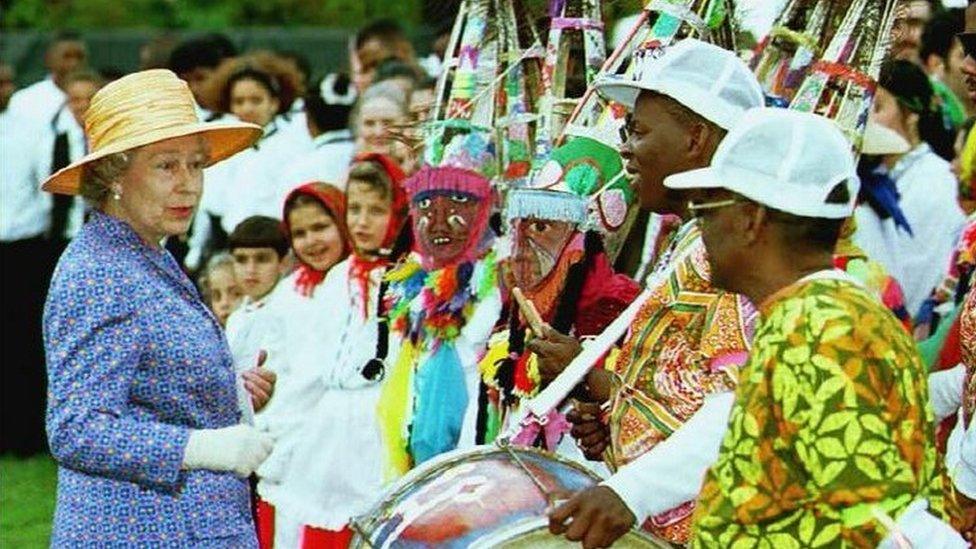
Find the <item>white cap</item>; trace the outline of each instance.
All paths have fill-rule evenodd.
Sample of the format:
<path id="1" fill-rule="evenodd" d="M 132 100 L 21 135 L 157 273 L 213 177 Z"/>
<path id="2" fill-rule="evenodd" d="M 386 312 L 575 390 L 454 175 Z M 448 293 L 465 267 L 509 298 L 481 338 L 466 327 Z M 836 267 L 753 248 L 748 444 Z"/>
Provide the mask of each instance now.
<path id="1" fill-rule="evenodd" d="M 838 219 L 849 217 L 853 211 L 859 187 L 851 145 L 834 122 L 818 115 L 777 108 L 756 108 L 744 114 L 739 124 L 728 133 L 716 150 L 710 167 L 671 175 L 664 180 L 664 185 L 672 189 L 723 188 L 744 196 L 756 202 L 784 212 L 803 217 Z M 850 199 L 844 204 L 827 203 L 826 199 L 838 184 L 846 184 Z"/>
<path id="2" fill-rule="evenodd" d="M 597 91 L 609 99 L 632 109 L 641 90 L 654 91 L 670 97 L 706 119 L 727 130 L 731 129 L 746 110 L 764 105 L 764 95 L 756 78 L 741 59 L 732 52 L 696 39 L 688 38 L 663 49 L 663 54 L 655 55 L 659 50 L 638 50 L 633 56 L 634 70 L 630 76 L 610 75 L 599 78 L 595 83 Z"/>

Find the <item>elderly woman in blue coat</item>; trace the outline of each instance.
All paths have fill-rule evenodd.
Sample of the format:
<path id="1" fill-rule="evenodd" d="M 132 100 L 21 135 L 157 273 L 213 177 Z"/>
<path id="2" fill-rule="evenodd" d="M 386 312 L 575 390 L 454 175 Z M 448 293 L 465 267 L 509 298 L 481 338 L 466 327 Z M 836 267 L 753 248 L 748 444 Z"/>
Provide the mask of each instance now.
<path id="1" fill-rule="evenodd" d="M 272 440 L 241 421 L 237 378 L 221 327 L 160 241 L 187 232 L 202 190 L 203 168 L 251 145 L 262 131 L 251 124 L 200 124 L 196 118 L 192 96 L 186 84 L 167 70 L 134 73 L 104 87 L 92 100 L 84 128 L 93 153 L 50 177 L 43 185 L 48 192 L 83 195 L 93 207 L 92 216 L 61 257 L 51 285 L 43 317 L 50 390 L 47 427 L 51 450 L 59 465 L 57 502 L 52 539 L 53 547 L 257 547 L 250 510 L 247 476 L 270 454 Z M 266 386 L 267 379 L 252 372 L 248 384 Z"/>

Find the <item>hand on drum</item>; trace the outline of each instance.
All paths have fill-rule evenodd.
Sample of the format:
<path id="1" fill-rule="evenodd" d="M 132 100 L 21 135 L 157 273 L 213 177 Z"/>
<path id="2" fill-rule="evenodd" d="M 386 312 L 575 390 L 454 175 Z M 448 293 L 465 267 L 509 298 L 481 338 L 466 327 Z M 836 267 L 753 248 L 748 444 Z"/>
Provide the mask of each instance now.
<path id="1" fill-rule="evenodd" d="M 571 410 L 567 413 L 566 418 L 573 426 L 570 431 L 571 436 L 575 439 L 578 446 L 586 458 L 592 461 L 603 461 L 603 453 L 609 444 L 610 435 L 608 426 L 601 421 L 601 409 L 600 404 L 575 401 Z"/>
<path id="2" fill-rule="evenodd" d="M 537 355 L 539 371 L 543 383 L 548 384 L 565 369 L 568 365 L 582 350 L 582 346 L 576 338 L 561 333 L 545 324 L 543 332 L 526 343 L 526 348 Z"/>
<path id="3" fill-rule="evenodd" d="M 276 381 L 276 375 L 273 371 L 263 368 L 267 358 L 267 351 L 261 350 L 259 354 L 256 366 L 243 372 L 244 385 L 251 397 L 253 407 L 255 411 L 260 411 L 268 402 L 273 394 Z"/>
<path id="4" fill-rule="evenodd" d="M 626 505 L 613 490 L 605 486 L 597 485 L 580 492 L 549 513 L 549 531 L 556 535 L 564 535 L 569 541 L 580 541 L 585 549 L 608 547 L 632 528 L 637 519 Z"/>

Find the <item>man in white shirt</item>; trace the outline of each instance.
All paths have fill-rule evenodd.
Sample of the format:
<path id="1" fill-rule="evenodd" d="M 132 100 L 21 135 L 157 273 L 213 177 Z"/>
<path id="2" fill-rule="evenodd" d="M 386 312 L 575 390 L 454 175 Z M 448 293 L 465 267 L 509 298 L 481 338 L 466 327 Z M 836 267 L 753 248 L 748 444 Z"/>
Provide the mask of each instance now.
<path id="1" fill-rule="evenodd" d="M 0 287 L 0 300 L 3 304 L 3 322 L 5 327 L 0 344 L 0 391 L 0 453 L 12 452 L 25 457 L 46 449 L 44 425 L 45 392 L 43 347 L 41 337 L 41 315 L 53 258 L 47 241 L 44 237 L 49 221 L 50 197 L 29 182 L 30 159 L 34 144 L 32 135 L 26 130 L 31 120 L 9 108 L 13 87 L 14 72 L 10 66 L 0 64 L 0 198 L 0 262 L 4 267 Z"/>
<path id="2" fill-rule="evenodd" d="M 68 75 L 65 80 L 65 89 L 67 100 L 43 129 L 35 144 L 29 175 L 29 185 L 37 190 L 48 176 L 84 156 L 87 152 L 87 144 L 83 129 L 84 117 L 93 96 L 103 84 L 103 79 L 98 73 L 88 70 L 79 70 Z M 64 195 L 46 195 L 51 204 L 50 213 L 51 219 L 46 232 L 50 240 L 56 245 L 62 246 L 80 230 L 84 215 L 84 203 L 81 198 Z"/>
<path id="3" fill-rule="evenodd" d="M 348 77 L 331 73 L 318 84 L 313 86 L 304 99 L 304 111 L 308 134 L 312 139 L 312 150 L 302 154 L 283 175 L 280 182 L 278 205 L 280 209 L 286 196 L 297 186 L 314 181 L 329 183 L 340 189 L 345 190 L 348 169 L 354 153 L 354 140 L 352 132 L 348 129 L 351 111 L 356 98 L 355 92 Z"/>
<path id="4" fill-rule="evenodd" d="M 85 65 L 87 58 L 87 49 L 79 34 L 74 32 L 64 31 L 54 36 L 45 54 L 45 65 L 49 71 L 48 77 L 15 93 L 10 101 L 9 109 L 34 122 L 41 124 L 49 122 L 65 102 L 66 96 L 64 91 L 65 79 L 69 74 Z"/>

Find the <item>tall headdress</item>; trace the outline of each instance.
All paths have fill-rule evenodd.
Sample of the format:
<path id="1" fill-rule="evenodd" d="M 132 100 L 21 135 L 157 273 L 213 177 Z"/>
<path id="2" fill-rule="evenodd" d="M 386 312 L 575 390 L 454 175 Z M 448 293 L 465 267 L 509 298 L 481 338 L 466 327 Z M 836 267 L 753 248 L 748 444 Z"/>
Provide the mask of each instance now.
<path id="1" fill-rule="evenodd" d="M 544 161 L 553 147 L 554 140 L 560 136 L 567 120 L 605 63 L 606 51 L 601 5 L 601 0 L 549 0 L 550 24 L 542 70 L 542 84 L 543 90 L 538 109 L 539 118 L 536 136 L 536 161 Z M 571 70 L 575 66 L 583 70 L 583 88 L 574 93 Z"/>
<path id="2" fill-rule="evenodd" d="M 836 121 L 852 143 L 855 152 L 860 150 L 869 112 L 875 95 L 877 82 L 883 62 L 888 53 L 898 0 L 853 0 L 849 5 L 838 28 L 818 61 L 814 62 L 790 104 L 791 109 L 819 114 Z"/>
<path id="3" fill-rule="evenodd" d="M 519 0 L 462 0 L 451 35 L 444 66 L 437 88 L 437 101 L 433 110 L 434 130 L 439 122 L 465 120 L 475 127 L 492 128 L 496 145 L 496 182 L 505 185 L 519 185 L 529 172 L 534 135 L 534 112 L 539 93 L 540 63 L 542 48 L 531 18 Z M 428 143 L 437 137 L 428 136 Z"/>
<path id="4" fill-rule="evenodd" d="M 832 38 L 843 18 L 846 0 L 789 0 L 777 18 L 768 34 L 755 46 L 750 66 L 767 95 L 768 103 L 779 106 L 788 106 L 813 63 L 817 61 Z"/>

